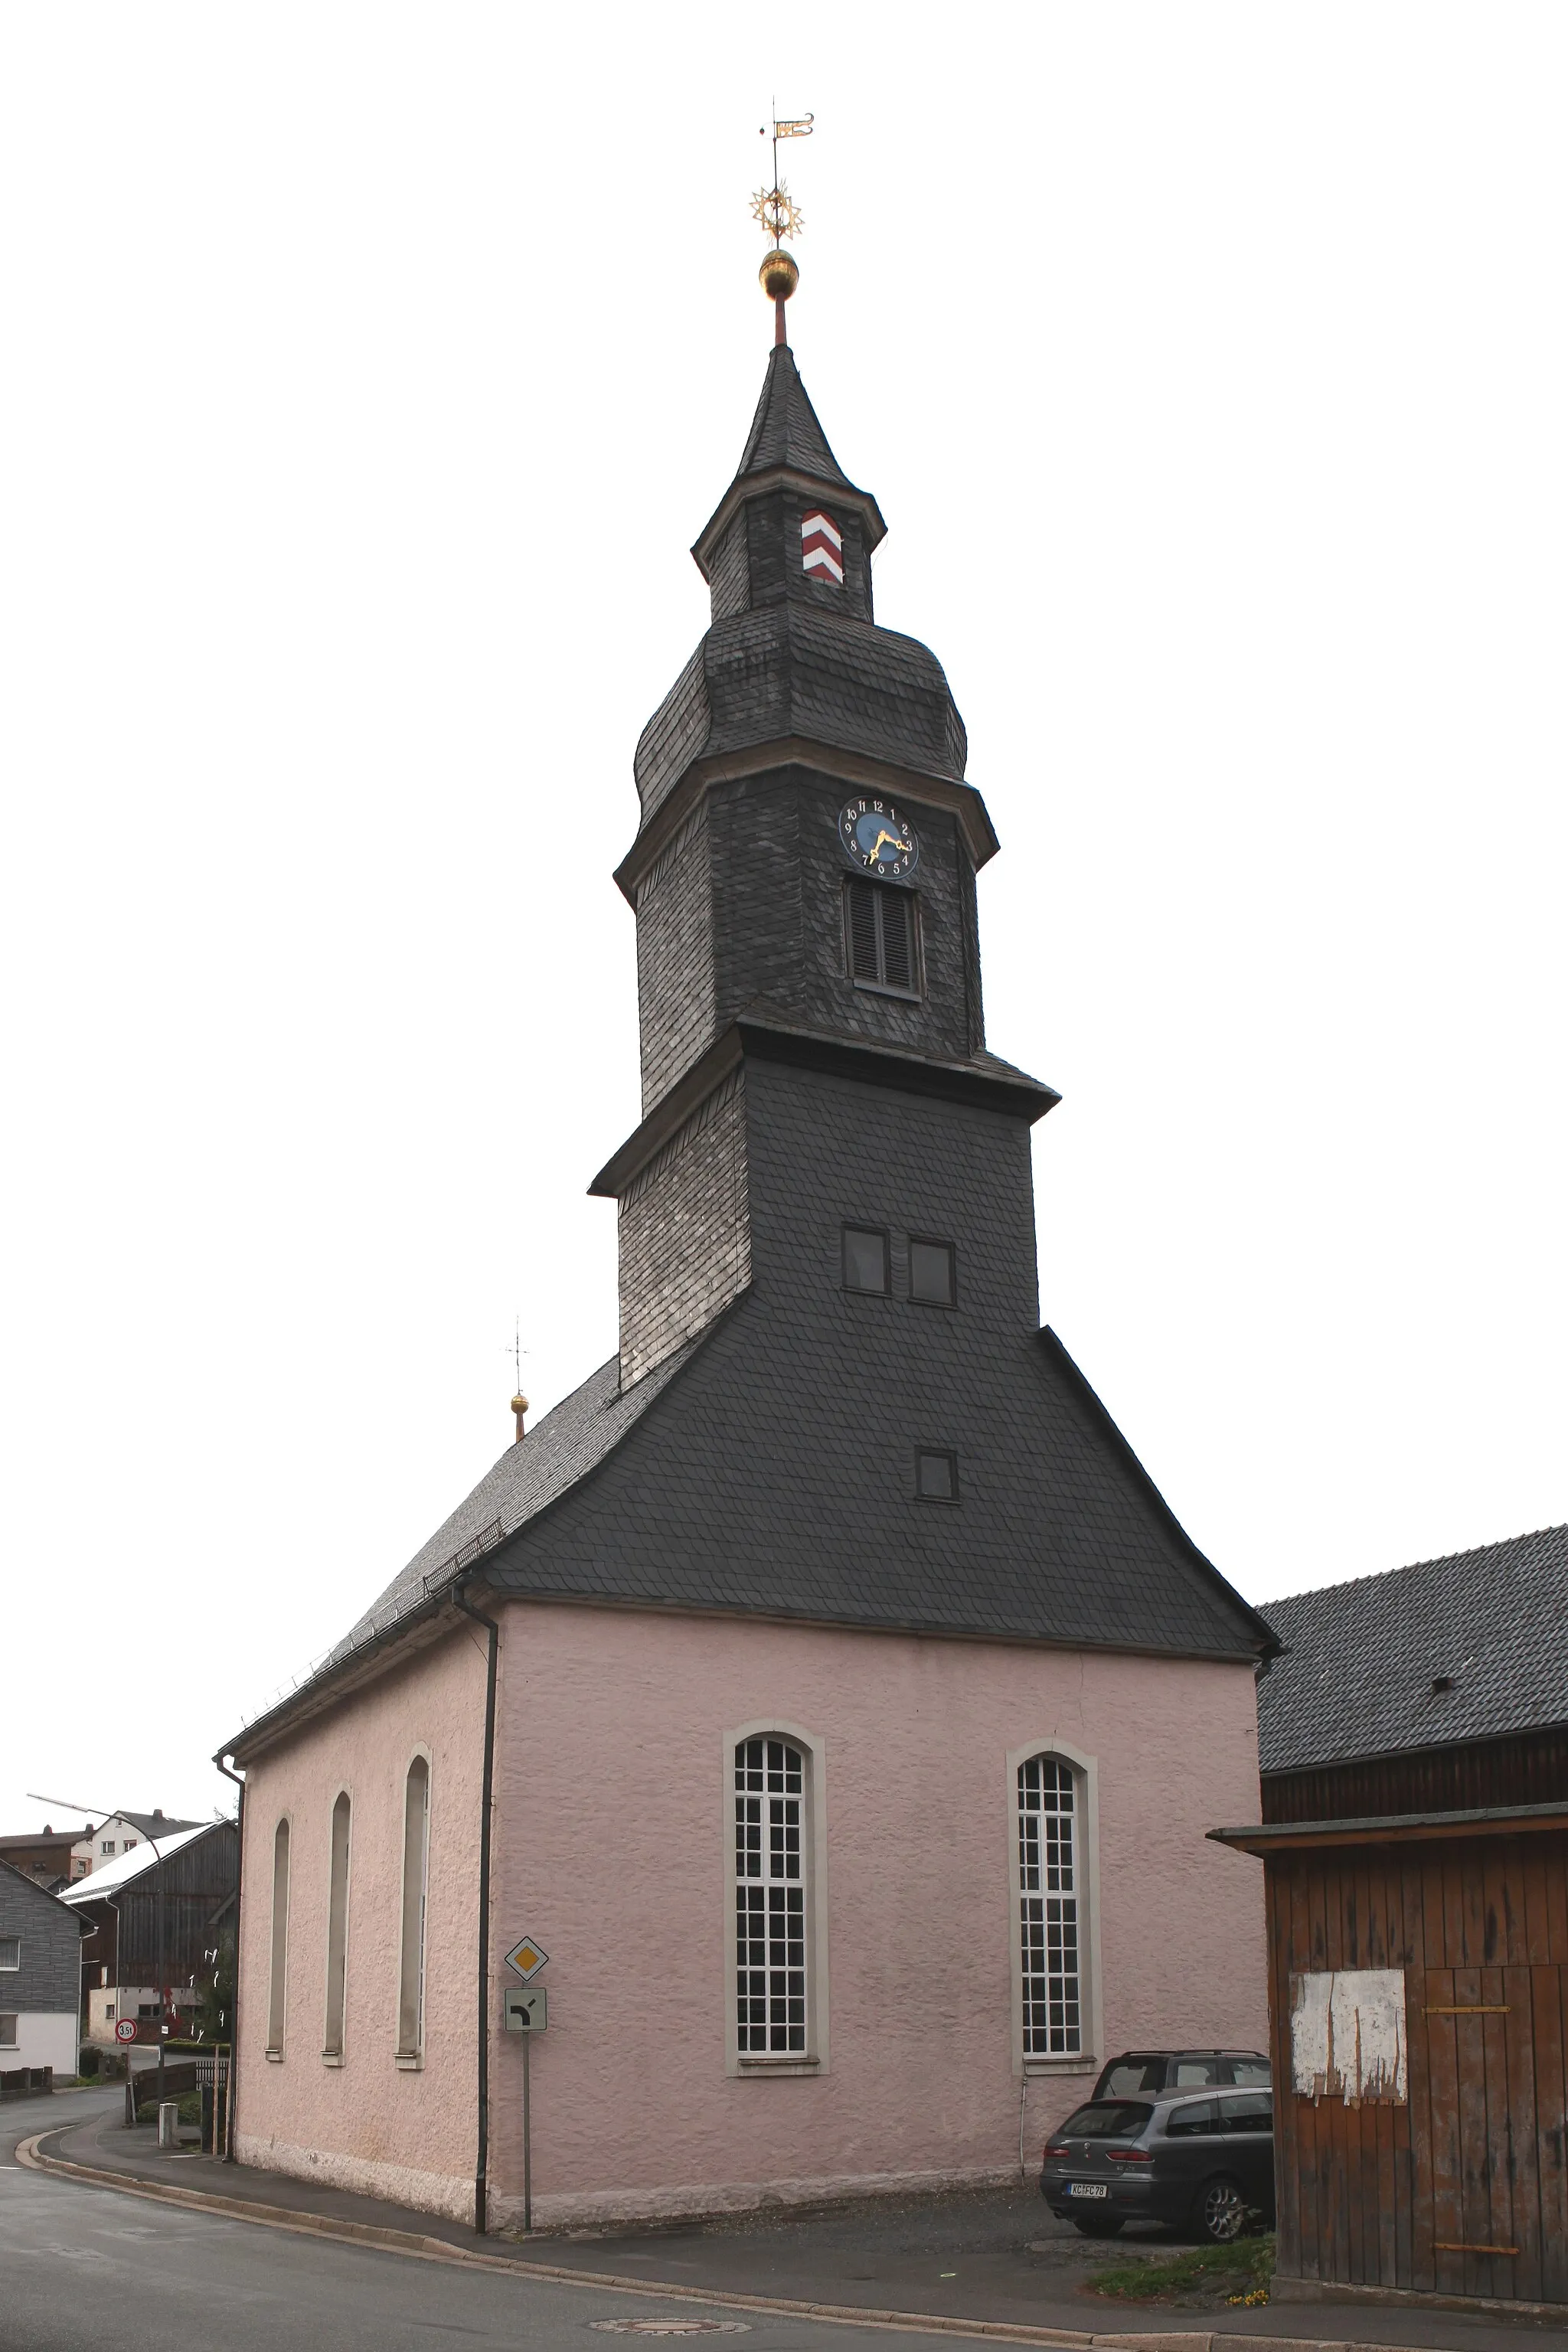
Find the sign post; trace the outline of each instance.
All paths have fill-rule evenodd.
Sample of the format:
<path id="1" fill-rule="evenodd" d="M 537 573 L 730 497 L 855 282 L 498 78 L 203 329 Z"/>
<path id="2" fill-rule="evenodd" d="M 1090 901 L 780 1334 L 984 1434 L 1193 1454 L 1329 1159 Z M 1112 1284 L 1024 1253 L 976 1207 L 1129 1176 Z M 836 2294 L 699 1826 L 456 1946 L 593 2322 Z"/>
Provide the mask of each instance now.
<path id="1" fill-rule="evenodd" d="M 545 1989 L 530 1982 L 547 1963 L 549 1956 L 534 1937 L 524 1937 L 505 1956 L 506 1963 L 527 1988 L 521 1991 L 507 1990 L 503 1996 L 506 2030 L 523 2035 L 523 2171 L 525 2234 L 531 2233 L 531 2047 L 533 2035 L 546 2030 L 548 2022 L 548 1996 Z"/>

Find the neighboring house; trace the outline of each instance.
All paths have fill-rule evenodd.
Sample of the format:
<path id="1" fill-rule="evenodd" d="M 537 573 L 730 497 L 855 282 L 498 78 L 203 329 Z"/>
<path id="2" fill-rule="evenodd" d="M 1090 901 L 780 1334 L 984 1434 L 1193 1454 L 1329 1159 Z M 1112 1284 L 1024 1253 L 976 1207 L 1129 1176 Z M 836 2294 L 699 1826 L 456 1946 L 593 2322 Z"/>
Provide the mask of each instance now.
<path id="1" fill-rule="evenodd" d="M 88 1828 L 72 1850 L 72 1879 L 86 1875 L 150 1841 L 160 1848 L 165 1837 L 203 1825 L 195 1822 L 167 1817 L 156 1807 L 150 1814 L 121 1812 L 108 1818 L 95 1830 Z"/>
<path id="2" fill-rule="evenodd" d="M 237 2151 L 245 2160 L 469 2217 L 521 2213 L 521 2048 L 503 2026 L 504 1953 L 527 1930 L 548 1950 L 549 2029 L 531 2058 L 533 2213 L 552 2223 L 1006 2179 L 1119 2047 L 1253 2043 L 1266 2027 L 1261 1889 L 1204 1834 L 1255 1801 L 1255 1666 L 1271 1634 L 1184 1534 L 1058 1338 L 1039 1327 L 1029 1130 L 1058 1097 L 984 1045 L 974 873 L 996 847 L 942 667 L 924 646 L 874 625 L 869 554 L 885 530 L 876 501 L 841 472 L 781 339 L 736 478 L 697 544 L 713 624 L 637 748 L 641 827 L 617 877 L 637 915 L 644 1088 L 641 1123 L 593 1187 L 619 1203 L 619 1353 L 505 1454 L 321 1670 L 230 1744 L 247 1771 Z M 582 774 L 537 862 L 605 856 L 611 814 Z M 617 674 L 638 618 L 611 598 L 591 620 Z M 647 436 L 609 450 L 635 516 Z"/>
<path id="3" fill-rule="evenodd" d="M 89 1852 L 94 1833 L 89 1823 L 81 1830 L 56 1831 L 47 1823 L 41 1832 L 0 1837 L 0 1859 L 52 1892 L 88 1874 L 91 1866 Z"/>
<path id="4" fill-rule="evenodd" d="M 1390 2295 L 1568 2305 L 1568 1525 L 1268 1604 L 1268 1617 L 1285 1645 L 1259 1685 L 1262 1825 L 1214 1833 L 1264 1862 L 1269 1926 L 1276 2093 L 1279 2300 L 1331 2295 L 1345 2284 Z"/>
<path id="5" fill-rule="evenodd" d="M 238 1845 L 237 1825 L 226 1821 L 172 1829 L 159 1820 L 156 1850 L 146 1838 L 68 1890 L 62 1898 L 83 1926 L 79 1995 L 83 2037 L 99 2045 L 113 2044 L 118 2020 L 130 2016 L 142 2026 L 143 2040 L 157 2040 L 165 2025 L 174 2031 L 194 2004 L 195 1989 L 205 1965 L 231 1923 L 237 1885 Z"/>
<path id="6" fill-rule="evenodd" d="M 0 1862 L 0 2077 L 22 2070 L 51 2069 L 57 2076 L 74 2079 L 78 2066 L 82 1930 L 80 1922 L 63 1901 L 9 1863 Z"/>

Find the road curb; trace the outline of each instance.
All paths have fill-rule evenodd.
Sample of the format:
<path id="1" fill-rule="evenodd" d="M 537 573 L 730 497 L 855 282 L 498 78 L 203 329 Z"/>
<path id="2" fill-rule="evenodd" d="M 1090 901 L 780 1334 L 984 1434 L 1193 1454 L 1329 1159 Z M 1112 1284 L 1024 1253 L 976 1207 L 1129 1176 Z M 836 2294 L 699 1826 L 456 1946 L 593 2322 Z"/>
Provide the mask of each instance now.
<path id="1" fill-rule="evenodd" d="M 865 2327 L 1065 2347 L 1067 2352 L 1409 2352 L 1409 2348 L 1366 2342 L 1205 2331 L 1089 2333 L 1031 2326 L 1023 2323 L 978 2320 L 717 2291 L 484 2253 L 419 2233 L 323 2216 L 161 2182 L 44 2153 L 42 2141 L 70 2126 L 61 2125 L 21 2141 L 16 2147 L 16 2160 L 28 2169 L 57 2174 L 171 2205 L 374 2249 L 597 2291 L 701 2304 L 755 2314 L 814 2319 Z"/>

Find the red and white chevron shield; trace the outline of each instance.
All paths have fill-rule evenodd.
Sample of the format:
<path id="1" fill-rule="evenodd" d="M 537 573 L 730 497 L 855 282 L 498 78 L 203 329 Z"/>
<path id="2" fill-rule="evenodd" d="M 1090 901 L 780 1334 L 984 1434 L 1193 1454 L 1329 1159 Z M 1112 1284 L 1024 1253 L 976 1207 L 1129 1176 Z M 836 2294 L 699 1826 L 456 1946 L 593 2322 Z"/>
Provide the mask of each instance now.
<path id="1" fill-rule="evenodd" d="M 812 510 L 805 515 L 802 523 L 803 568 L 808 576 L 837 585 L 843 585 L 842 536 L 829 517 L 820 510 Z"/>

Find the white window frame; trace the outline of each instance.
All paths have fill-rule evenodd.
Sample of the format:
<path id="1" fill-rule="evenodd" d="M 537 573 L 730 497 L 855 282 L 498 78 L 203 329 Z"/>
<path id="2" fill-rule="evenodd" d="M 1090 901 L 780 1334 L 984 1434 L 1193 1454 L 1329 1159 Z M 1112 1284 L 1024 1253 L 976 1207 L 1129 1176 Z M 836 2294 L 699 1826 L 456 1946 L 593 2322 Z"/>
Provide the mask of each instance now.
<path id="1" fill-rule="evenodd" d="M 826 1742 L 818 1736 L 782 1717 L 764 1717 L 723 1732 L 721 1815 L 723 1861 L 724 2042 L 726 2075 L 749 2078 L 825 2074 L 830 2071 Z M 742 1741 L 770 1738 L 786 1740 L 801 1751 L 804 1764 L 802 1881 L 805 1897 L 806 1989 L 806 2045 L 804 2053 L 742 2053 L 739 2047 L 735 1843 L 735 1752 Z"/>
<path id="2" fill-rule="evenodd" d="M 13 1936 L 8 1934 L 0 1937 L 0 1972 L 18 1972 L 21 1968 L 22 1937 L 19 1934 Z M 16 1957 L 10 1959 L 4 1957 L 5 1948 L 15 1947 Z"/>
<path id="3" fill-rule="evenodd" d="M 353 1790 L 345 1783 L 337 1790 L 328 1819 L 326 1906 L 326 1973 L 324 1990 L 322 2054 L 323 2064 L 340 2068 L 345 2061 L 348 2000 L 350 1914 L 356 1806 Z M 342 1888 L 341 2011 L 336 2042 L 332 2035 L 334 1953 L 335 1827 L 338 1804 L 346 1801 L 349 1809 Z"/>
<path id="4" fill-rule="evenodd" d="M 425 2062 L 428 1955 L 428 1899 L 433 1817 L 434 1759 L 428 1747 L 418 1745 L 408 1753 L 399 1780 L 397 1817 L 400 1851 L 397 1996 L 395 2017 L 395 2064 L 400 2072 L 421 2072 Z M 425 1811 L 421 1862 L 416 2001 L 416 2037 L 412 2046 L 405 2046 L 403 2029 L 408 1957 L 406 1928 L 408 1885 L 407 1792 L 409 1777 L 416 1762 L 425 1764 Z"/>
<path id="5" fill-rule="evenodd" d="M 1102 1998 L 1100 1933 L 1100 1843 L 1097 1760 L 1052 1732 L 1008 1752 L 1006 1762 L 1006 1836 L 1013 2072 L 1016 2075 L 1079 2075 L 1097 2073 L 1101 2063 Z M 1022 1940 L 1023 1915 L 1019 1864 L 1018 1776 L 1023 1764 L 1047 1757 L 1068 1767 L 1075 1782 L 1075 1820 L 1079 1832 L 1075 1856 L 1078 1903 L 1080 2051 L 1058 2055 L 1026 2053 L 1024 2047 Z"/>

